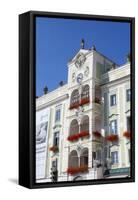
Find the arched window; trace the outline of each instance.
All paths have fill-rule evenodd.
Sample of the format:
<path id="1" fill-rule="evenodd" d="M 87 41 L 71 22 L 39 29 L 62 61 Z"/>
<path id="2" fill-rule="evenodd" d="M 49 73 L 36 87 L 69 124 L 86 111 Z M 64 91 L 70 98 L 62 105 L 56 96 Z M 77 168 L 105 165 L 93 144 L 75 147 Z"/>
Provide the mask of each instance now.
<path id="1" fill-rule="evenodd" d="M 89 99 L 89 85 L 85 85 L 84 87 L 83 85 L 81 97 L 83 99 L 87 98 L 85 99 Z"/>
<path id="2" fill-rule="evenodd" d="M 79 133 L 79 127 L 78 122 L 75 118 L 74 121 L 73 119 L 70 125 L 70 135 L 73 135 Z"/>
<path id="3" fill-rule="evenodd" d="M 76 150 L 74 150 L 70 152 L 69 157 L 69 167 L 78 167 L 79 166 L 79 162 L 78 155 Z"/>
<path id="4" fill-rule="evenodd" d="M 73 91 L 71 95 L 71 102 L 70 103 L 71 105 L 74 104 L 78 103 L 79 105 L 79 91 L 77 89 Z"/>
<path id="5" fill-rule="evenodd" d="M 88 148 L 84 148 L 81 153 L 80 160 L 80 166 L 88 166 Z"/>
<path id="6" fill-rule="evenodd" d="M 89 118 L 86 114 L 82 119 L 80 128 L 81 132 L 85 131 L 89 132 Z"/>

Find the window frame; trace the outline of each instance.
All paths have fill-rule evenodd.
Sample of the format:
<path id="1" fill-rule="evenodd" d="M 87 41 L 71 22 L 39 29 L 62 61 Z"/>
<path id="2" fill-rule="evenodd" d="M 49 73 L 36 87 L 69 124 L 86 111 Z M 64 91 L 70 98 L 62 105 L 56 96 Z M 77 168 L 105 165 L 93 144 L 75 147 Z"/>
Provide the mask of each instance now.
<path id="1" fill-rule="evenodd" d="M 112 120 L 110 121 L 109 130 L 111 134 L 118 135 L 118 126 L 117 119 Z M 114 127 L 113 129 L 112 125 L 115 121 Z M 113 130 L 114 130 L 114 131 L 113 132 Z"/>
<path id="2" fill-rule="evenodd" d="M 119 155 L 118 151 L 115 151 L 111 152 L 111 161 L 112 165 L 120 163 L 119 162 Z"/>
<path id="3" fill-rule="evenodd" d="M 131 100 L 131 89 L 129 88 L 130 89 L 126 89 L 126 102 L 130 102 Z"/>
<path id="4" fill-rule="evenodd" d="M 111 108 L 112 106 L 116 106 L 117 104 L 117 95 L 116 94 L 112 94 L 111 96 L 110 94 L 110 104 Z M 115 104 L 114 101 L 113 96 L 114 98 L 115 96 Z"/>

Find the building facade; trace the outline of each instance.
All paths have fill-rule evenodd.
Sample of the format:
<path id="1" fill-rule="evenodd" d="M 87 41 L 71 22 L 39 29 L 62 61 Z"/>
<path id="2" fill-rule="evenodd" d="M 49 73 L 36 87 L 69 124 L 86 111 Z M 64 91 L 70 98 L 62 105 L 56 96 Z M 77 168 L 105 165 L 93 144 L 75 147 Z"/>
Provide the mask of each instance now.
<path id="1" fill-rule="evenodd" d="M 94 46 L 88 50 L 82 46 L 78 53 L 72 58 L 68 64 L 68 80 L 66 85 L 61 83 L 58 88 L 51 92 L 45 90 L 45 94 L 40 97 L 36 98 L 36 182 L 66 181 L 110 178 L 115 177 L 124 177 L 129 176 L 130 170 L 130 120 L 131 116 L 130 103 L 131 98 L 130 77 L 130 62 L 128 58 L 124 65 L 120 66 L 105 56 L 98 52 Z"/>

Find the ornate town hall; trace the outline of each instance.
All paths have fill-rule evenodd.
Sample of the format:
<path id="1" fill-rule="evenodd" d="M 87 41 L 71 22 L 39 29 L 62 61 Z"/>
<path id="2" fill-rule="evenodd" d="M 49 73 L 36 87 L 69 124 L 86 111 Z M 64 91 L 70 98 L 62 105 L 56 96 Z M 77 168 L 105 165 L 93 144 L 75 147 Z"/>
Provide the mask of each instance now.
<path id="1" fill-rule="evenodd" d="M 111 60 L 97 51 L 95 45 L 90 49 L 85 49 L 84 44 L 84 40 L 81 41 L 81 47 L 77 54 L 68 62 L 68 80 L 66 85 L 61 80 L 59 87 L 53 91 L 48 92 L 47 87 L 44 88 L 44 95 L 36 99 L 36 181 L 39 182 L 64 181 L 96 179 L 125 177 L 129 176 L 130 170 L 130 102 L 131 98 L 130 81 L 130 60 L 128 55 L 125 63 L 121 67 Z"/>

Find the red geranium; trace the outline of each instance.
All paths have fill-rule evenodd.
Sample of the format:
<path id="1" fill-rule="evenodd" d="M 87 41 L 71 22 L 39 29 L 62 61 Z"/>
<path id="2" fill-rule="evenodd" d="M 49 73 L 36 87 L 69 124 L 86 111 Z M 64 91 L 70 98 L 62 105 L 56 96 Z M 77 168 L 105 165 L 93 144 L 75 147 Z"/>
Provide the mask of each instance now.
<path id="1" fill-rule="evenodd" d="M 68 140 L 71 141 L 78 140 L 79 138 L 79 133 L 73 135 L 70 135 L 68 138 Z"/>
<path id="2" fill-rule="evenodd" d="M 118 141 L 119 137 L 118 139 L 118 135 L 112 134 L 107 136 L 106 135 L 106 140 L 112 142 Z"/>
<path id="3" fill-rule="evenodd" d="M 89 98 L 82 98 L 79 105 L 81 106 L 85 104 L 88 104 L 90 102 Z"/>
<path id="4" fill-rule="evenodd" d="M 88 166 L 81 166 L 79 167 L 70 167 L 67 169 L 67 173 L 73 175 L 73 174 L 87 172 L 88 170 Z"/>
<path id="5" fill-rule="evenodd" d="M 131 135 L 130 136 L 130 131 L 125 131 L 123 134 L 123 136 L 127 138 L 128 139 L 130 139 Z"/>

